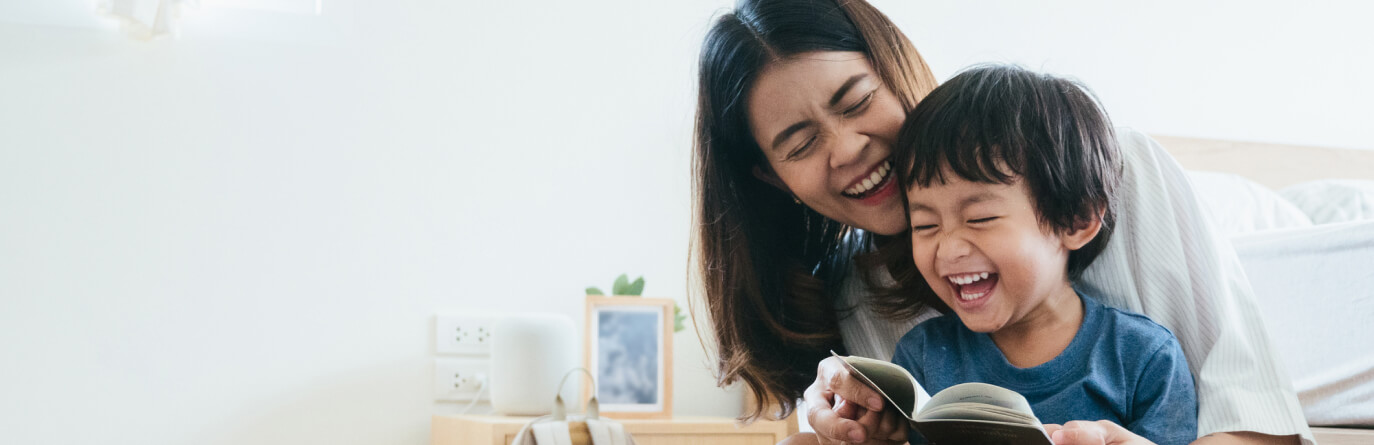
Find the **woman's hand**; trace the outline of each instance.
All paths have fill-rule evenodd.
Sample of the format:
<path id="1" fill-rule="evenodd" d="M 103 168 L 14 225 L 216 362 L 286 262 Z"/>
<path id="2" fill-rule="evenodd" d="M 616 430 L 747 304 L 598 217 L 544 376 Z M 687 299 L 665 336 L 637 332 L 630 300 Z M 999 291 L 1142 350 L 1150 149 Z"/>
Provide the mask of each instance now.
<path id="1" fill-rule="evenodd" d="M 824 445 L 843 443 L 852 444 L 879 444 L 905 442 L 907 430 L 904 420 L 895 410 L 886 410 L 879 394 L 853 377 L 838 357 L 829 357 L 819 362 L 816 381 L 803 393 L 808 409 L 806 414 L 809 423 L 815 431 L 819 442 Z"/>
<path id="2" fill-rule="evenodd" d="M 1135 434 L 1113 422 L 1105 420 L 1100 420 L 1095 422 L 1079 421 L 1070 421 L 1063 425 L 1051 424 L 1043 425 L 1055 445 L 1155 445 L 1151 441 Z"/>

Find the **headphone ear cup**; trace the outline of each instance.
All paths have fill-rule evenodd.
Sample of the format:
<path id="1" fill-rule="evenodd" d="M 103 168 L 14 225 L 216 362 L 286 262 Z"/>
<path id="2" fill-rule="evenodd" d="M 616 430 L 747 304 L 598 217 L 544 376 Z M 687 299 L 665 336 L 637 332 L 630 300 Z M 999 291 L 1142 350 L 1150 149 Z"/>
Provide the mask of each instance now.
<path id="1" fill-rule="evenodd" d="M 590 399 L 586 407 L 585 413 L 586 419 L 594 420 L 599 419 L 599 404 L 594 394 Z"/>

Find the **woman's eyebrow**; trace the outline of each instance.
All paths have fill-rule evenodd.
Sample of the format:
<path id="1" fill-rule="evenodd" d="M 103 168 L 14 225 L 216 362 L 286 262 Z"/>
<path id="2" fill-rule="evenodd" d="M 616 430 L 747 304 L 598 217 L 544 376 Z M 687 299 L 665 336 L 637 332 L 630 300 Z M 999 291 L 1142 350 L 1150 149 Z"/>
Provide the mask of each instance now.
<path id="1" fill-rule="evenodd" d="M 807 120 L 795 123 L 781 131 L 775 137 L 771 145 L 771 150 L 776 150 L 780 144 L 793 134 L 813 123 L 811 120 Z"/>
<path id="2" fill-rule="evenodd" d="M 868 73 L 861 73 L 848 78 L 845 83 L 840 86 L 830 100 L 829 104 L 832 108 L 841 100 L 856 83 L 868 76 Z"/>

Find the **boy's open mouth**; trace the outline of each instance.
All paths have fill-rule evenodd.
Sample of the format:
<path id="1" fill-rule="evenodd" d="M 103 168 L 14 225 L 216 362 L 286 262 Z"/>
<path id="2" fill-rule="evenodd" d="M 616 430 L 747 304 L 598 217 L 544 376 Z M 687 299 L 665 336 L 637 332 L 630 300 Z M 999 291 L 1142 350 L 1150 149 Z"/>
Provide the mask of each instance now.
<path id="1" fill-rule="evenodd" d="M 947 276 L 946 279 L 951 285 L 959 299 L 967 302 L 977 300 L 986 296 L 991 292 L 997 283 L 999 277 L 996 273 L 988 272 L 982 272 L 980 273 L 972 273 L 958 274 Z"/>

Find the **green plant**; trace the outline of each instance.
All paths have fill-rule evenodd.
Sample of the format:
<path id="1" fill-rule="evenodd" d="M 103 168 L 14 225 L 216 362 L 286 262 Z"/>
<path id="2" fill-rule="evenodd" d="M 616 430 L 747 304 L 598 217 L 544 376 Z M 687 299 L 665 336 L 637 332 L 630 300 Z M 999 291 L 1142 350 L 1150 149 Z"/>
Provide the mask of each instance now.
<path id="1" fill-rule="evenodd" d="M 641 296 L 645 285 L 645 282 L 642 276 L 631 282 L 628 278 L 628 274 L 621 274 L 613 283 L 611 296 Z M 685 330 L 685 321 L 687 317 L 682 311 L 678 304 L 674 302 L 674 332 L 680 332 Z M 590 286 L 586 288 L 586 295 L 607 295 L 596 286 Z"/>

